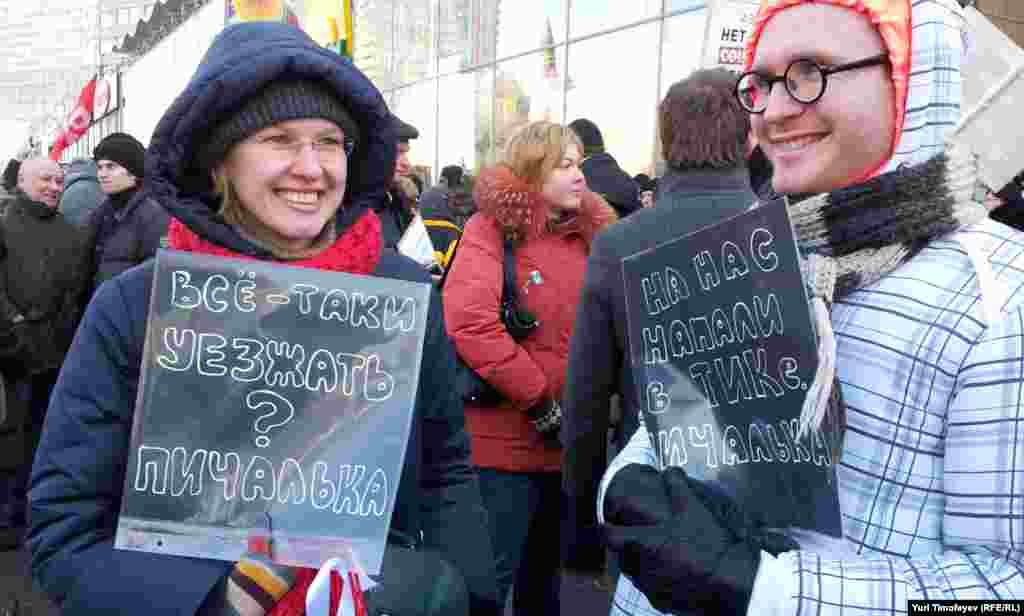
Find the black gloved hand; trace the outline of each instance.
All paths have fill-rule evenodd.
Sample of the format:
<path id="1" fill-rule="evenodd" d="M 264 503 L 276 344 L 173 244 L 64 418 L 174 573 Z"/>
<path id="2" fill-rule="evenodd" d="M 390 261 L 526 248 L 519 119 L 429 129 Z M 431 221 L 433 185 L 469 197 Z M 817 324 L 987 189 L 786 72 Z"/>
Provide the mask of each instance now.
<path id="1" fill-rule="evenodd" d="M 550 398 L 545 398 L 533 406 L 528 411 L 528 416 L 535 429 L 541 434 L 547 437 L 552 437 L 557 441 L 559 431 L 561 427 L 562 415 L 561 408 L 557 400 Z"/>
<path id="2" fill-rule="evenodd" d="M 671 468 L 661 473 L 672 517 L 664 522 L 634 526 L 607 524 L 603 527 L 606 544 L 619 554 L 622 569 L 654 607 L 664 612 L 707 610 L 711 613 L 745 614 L 760 561 L 760 551 L 765 545 L 781 551 L 797 547 L 792 541 L 762 533 L 739 508 L 729 504 L 727 497 L 689 479 L 681 468 Z"/>
<path id="3" fill-rule="evenodd" d="M 776 556 L 783 552 L 800 549 L 798 543 L 782 533 L 766 529 L 754 519 L 731 498 L 720 492 L 709 483 L 688 479 L 691 488 L 718 521 L 732 532 L 738 541 L 746 541 L 758 549 Z"/>
<path id="4" fill-rule="evenodd" d="M 667 522 L 672 518 L 671 505 L 662 475 L 654 467 L 642 464 L 630 464 L 617 471 L 605 491 L 603 505 L 603 512 L 606 523 L 614 525 L 631 526 L 652 525 Z"/>

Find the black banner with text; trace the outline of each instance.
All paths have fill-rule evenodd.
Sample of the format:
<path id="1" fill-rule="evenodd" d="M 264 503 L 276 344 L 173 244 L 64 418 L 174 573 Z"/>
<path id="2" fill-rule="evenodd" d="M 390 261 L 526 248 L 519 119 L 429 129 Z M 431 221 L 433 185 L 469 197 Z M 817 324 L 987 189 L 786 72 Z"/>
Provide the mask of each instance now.
<path id="1" fill-rule="evenodd" d="M 430 288 L 425 284 L 164 250 L 157 257 L 144 356 L 116 544 L 120 548 L 235 561 L 245 550 L 249 535 L 271 528 L 276 562 L 316 567 L 331 557 L 350 557 L 370 574 L 379 570 L 408 440 L 420 368 Z"/>
<path id="2" fill-rule="evenodd" d="M 832 454 L 837 441 L 834 427 L 799 436 L 799 412 L 817 365 L 816 341 L 793 234 L 784 200 L 780 199 L 623 260 L 631 357 L 642 413 L 661 467 L 682 466 L 691 477 L 709 481 L 770 527 L 804 527 L 837 536 L 841 533 Z"/>

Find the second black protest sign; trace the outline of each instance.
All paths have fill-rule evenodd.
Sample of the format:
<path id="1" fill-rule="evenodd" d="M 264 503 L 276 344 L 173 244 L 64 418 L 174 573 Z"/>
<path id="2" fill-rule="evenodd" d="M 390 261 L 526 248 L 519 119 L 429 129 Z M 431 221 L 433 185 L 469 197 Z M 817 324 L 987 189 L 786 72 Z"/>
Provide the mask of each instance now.
<path id="1" fill-rule="evenodd" d="M 661 467 L 682 466 L 691 477 L 711 482 L 771 527 L 799 526 L 837 535 L 840 531 L 833 453 L 837 443 L 835 426 L 799 436 L 797 418 L 817 365 L 816 343 L 793 235 L 784 201 L 779 199 L 717 224 L 623 260 L 632 365 L 644 420 Z"/>

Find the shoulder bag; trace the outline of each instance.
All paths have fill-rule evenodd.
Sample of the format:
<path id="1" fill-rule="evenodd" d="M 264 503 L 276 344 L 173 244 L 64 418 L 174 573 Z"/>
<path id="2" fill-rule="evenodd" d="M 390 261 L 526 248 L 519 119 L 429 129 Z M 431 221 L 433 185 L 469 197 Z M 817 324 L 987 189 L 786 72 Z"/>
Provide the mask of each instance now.
<path id="1" fill-rule="evenodd" d="M 502 298 L 499 307 L 499 317 L 510 335 L 517 342 L 526 337 L 541 324 L 530 311 L 519 305 L 517 297 L 515 264 L 512 242 L 505 238 L 504 242 Z M 463 401 L 479 406 L 496 406 L 503 398 L 497 390 L 464 362 L 460 356 L 457 359 L 457 387 L 461 394 Z M 458 251 L 457 244 L 449 265 L 440 282 L 440 287 L 443 288 Z"/>

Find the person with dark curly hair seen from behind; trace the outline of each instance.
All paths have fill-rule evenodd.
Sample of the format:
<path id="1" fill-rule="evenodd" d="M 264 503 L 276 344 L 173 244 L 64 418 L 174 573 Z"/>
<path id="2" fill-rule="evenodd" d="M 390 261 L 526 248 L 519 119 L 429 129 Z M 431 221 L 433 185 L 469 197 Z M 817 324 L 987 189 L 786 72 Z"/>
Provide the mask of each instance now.
<path id="1" fill-rule="evenodd" d="M 598 236 L 588 261 L 586 277 L 569 354 L 568 372 L 564 394 L 564 424 L 562 437 L 565 448 L 564 483 L 569 503 L 569 520 L 573 527 L 567 541 L 567 567 L 581 572 L 600 573 L 605 555 L 597 535 L 595 505 L 598 483 L 607 464 L 607 434 L 610 422 L 610 397 L 618 392 L 623 414 L 614 438 L 620 449 L 637 428 L 639 411 L 628 354 L 625 301 L 621 280 L 621 259 L 746 210 L 757 199 L 750 189 L 746 160 L 749 116 L 732 95 L 736 77 L 725 69 L 698 70 L 671 87 L 658 109 L 662 154 L 667 163 L 667 172 L 658 180 L 656 206 L 640 210 Z"/>

